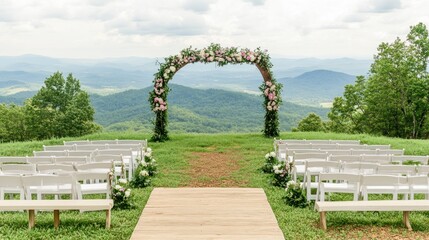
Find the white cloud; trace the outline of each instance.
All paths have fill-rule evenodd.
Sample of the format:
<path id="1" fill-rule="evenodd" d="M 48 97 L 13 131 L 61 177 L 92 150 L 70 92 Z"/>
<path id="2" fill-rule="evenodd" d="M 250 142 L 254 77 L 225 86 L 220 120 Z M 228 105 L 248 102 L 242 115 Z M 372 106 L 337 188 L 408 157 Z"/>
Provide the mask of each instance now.
<path id="1" fill-rule="evenodd" d="M 303 0 L 235 0 L 178 0 L 174 1 L 164 0 L 65 0 L 61 1 L 51 0 L 2 0 L 0 8 L 0 52 L 4 55 L 16 55 L 28 53 L 64 57 L 114 57 L 135 55 L 140 56 L 164 56 L 174 54 L 181 49 L 190 46 L 203 47 L 215 41 L 225 45 L 255 48 L 260 46 L 269 50 L 272 55 L 294 57 L 354 57 L 371 58 L 380 42 L 394 40 L 396 36 L 404 37 L 409 30 L 409 26 L 422 22 L 429 26 L 429 18 L 427 14 L 429 2 L 424 0 L 410 0 L 402 2 L 398 0 L 323 0 L 319 1 Z"/>

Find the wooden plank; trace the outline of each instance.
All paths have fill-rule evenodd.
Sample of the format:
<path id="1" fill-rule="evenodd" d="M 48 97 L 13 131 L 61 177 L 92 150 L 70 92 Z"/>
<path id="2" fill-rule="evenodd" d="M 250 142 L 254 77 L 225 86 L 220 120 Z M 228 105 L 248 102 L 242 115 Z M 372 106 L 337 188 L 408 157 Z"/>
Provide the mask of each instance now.
<path id="1" fill-rule="evenodd" d="M 173 189 L 163 188 L 155 188 L 153 191 L 134 231 L 131 239 L 146 239 L 150 240 L 163 239 L 247 239 L 251 240 L 256 239 L 284 239 L 283 234 L 280 229 L 268 202 L 263 189 L 247 188 L 177 188 Z"/>

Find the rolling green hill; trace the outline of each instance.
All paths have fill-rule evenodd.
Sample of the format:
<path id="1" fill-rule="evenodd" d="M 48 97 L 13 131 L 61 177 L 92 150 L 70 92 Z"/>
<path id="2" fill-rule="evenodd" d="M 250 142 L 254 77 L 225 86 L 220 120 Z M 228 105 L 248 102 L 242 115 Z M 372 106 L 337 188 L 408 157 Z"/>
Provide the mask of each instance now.
<path id="1" fill-rule="evenodd" d="M 356 78 L 356 77 L 345 73 L 326 70 L 314 70 L 316 71 L 307 72 L 294 78 L 282 78 L 278 79 L 284 86 L 284 90 L 285 100 L 293 103 L 316 106 L 320 106 L 320 103 L 327 102 L 332 102 L 335 97 L 342 96 L 344 90 L 344 86 L 348 84 L 353 84 Z"/>
<path id="2" fill-rule="evenodd" d="M 195 89 L 178 85 L 171 84 L 172 91 L 169 95 L 169 129 L 173 131 L 182 132 L 205 132 L 209 133 L 220 132 L 256 132 L 262 130 L 263 126 L 264 110 L 262 104 L 262 98 L 258 96 L 242 93 L 211 89 L 205 90 Z M 131 90 L 106 96 L 92 95 L 92 103 L 96 110 L 96 121 L 105 127 L 106 130 L 117 131 L 148 129 L 152 128 L 153 113 L 150 111 L 148 103 L 148 94 L 151 88 L 145 88 L 138 90 Z M 311 112 L 315 112 L 325 118 L 328 110 L 320 108 L 302 106 L 294 104 L 285 101 L 280 110 L 280 126 L 281 130 L 288 130 L 297 125 L 297 122 Z"/>

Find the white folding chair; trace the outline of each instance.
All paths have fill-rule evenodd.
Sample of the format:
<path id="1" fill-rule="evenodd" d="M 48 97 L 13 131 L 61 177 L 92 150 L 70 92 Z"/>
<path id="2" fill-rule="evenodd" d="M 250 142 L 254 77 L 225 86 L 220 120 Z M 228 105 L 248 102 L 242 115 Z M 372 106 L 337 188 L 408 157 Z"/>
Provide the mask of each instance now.
<path id="1" fill-rule="evenodd" d="M 114 166 L 115 177 L 127 178 L 126 177 L 125 165 L 124 163 L 122 155 L 115 155 L 109 154 L 106 154 L 102 155 L 97 155 L 93 157 L 93 162 L 113 162 Z"/>
<path id="2" fill-rule="evenodd" d="M 336 193 L 353 193 L 353 201 L 358 201 L 360 189 L 360 181 L 361 175 L 357 174 L 349 173 L 321 173 L 319 175 L 318 190 L 316 194 L 316 201 L 325 201 L 325 194 Z"/>
<path id="3" fill-rule="evenodd" d="M 417 176 L 408 176 L 408 180 L 410 191 L 410 200 L 414 200 L 414 195 L 419 193 L 425 195 L 425 199 L 427 200 L 429 196 L 429 179 L 427 175 L 421 175 Z"/>
<path id="4" fill-rule="evenodd" d="M 378 152 L 378 154 L 389 155 L 404 155 L 405 150 L 403 149 L 379 149 Z"/>
<path id="5" fill-rule="evenodd" d="M 42 200 L 44 195 L 54 195 L 56 200 L 61 195 L 70 195 L 72 199 L 76 199 L 76 193 L 74 177 L 71 175 L 34 175 L 32 176 L 23 176 L 22 181 L 26 194 L 26 199 L 31 200 L 33 194 L 36 194 L 38 200 Z"/>
<path id="6" fill-rule="evenodd" d="M 363 196 L 363 200 L 366 201 L 368 200 L 368 194 L 393 194 L 393 200 L 398 200 L 398 194 L 402 194 L 407 195 L 409 191 L 408 180 L 407 182 L 407 177 L 390 175 L 380 175 L 363 175 L 361 182 L 361 191 Z"/>
<path id="7" fill-rule="evenodd" d="M 135 159 L 133 155 L 132 149 L 107 149 L 105 150 L 98 150 L 94 156 L 101 155 L 122 155 L 123 158 L 124 168 L 127 173 L 128 177 L 128 180 L 131 182 L 134 171 Z"/>
<path id="8" fill-rule="evenodd" d="M 19 194 L 20 198 L 20 200 L 24 200 L 24 189 L 22 184 L 21 177 L 20 175 L 0 175 L 0 200 L 4 200 L 5 198 L 5 194 L 9 194 L 13 199 L 13 194 Z"/>
<path id="9" fill-rule="evenodd" d="M 306 161 L 318 161 L 322 160 L 327 161 L 327 157 L 328 157 L 326 152 L 312 153 L 298 153 L 294 152 L 293 158 L 292 160 L 293 166 L 292 170 L 293 180 L 296 181 L 298 175 L 302 175 L 303 176 L 305 172 L 305 165 L 304 165 Z"/>
<path id="10" fill-rule="evenodd" d="M 76 186 L 78 199 L 83 199 L 83 195 L 90 194 L 106 194 L 106 198 L 109 199 L 110 197 L 111 186 L 109 173 L 95 172 L 75 172 L 75 178 L 77 182 Z"/>
<path id="11" fill-rule="evenodd" d="M 429 174 L 429 165 L 419 165 L 415 167 L 417 168 L 416 169 L 417 175 L 423 175 L 428 176 Z"/>
<path id="12" fill-rule="evenodd" d="M 305 164 L 304 184 L 303 188 L 306 189 L 307 199 L 307 201 L 314 200 L 318 196 L 310 194 L 312 189 L 317 189 L 319 185 L 319 182 L 318 177 L 320 173 L 325 173 L 334 172 L 338 173 L 340 170 L 340 164 L 339 162 L 320 160 L 316 160 L 314 161 L 306 161 Z M 313 181 L 313 175 L 315 181 Z"/>

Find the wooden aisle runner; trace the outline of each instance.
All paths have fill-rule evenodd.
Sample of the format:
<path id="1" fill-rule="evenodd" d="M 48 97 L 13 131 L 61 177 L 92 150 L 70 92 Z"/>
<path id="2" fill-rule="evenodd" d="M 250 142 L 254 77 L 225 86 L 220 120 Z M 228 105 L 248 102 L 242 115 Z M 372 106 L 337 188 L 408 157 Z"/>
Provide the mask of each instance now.
<path id="1" fill-rule="evenodd" d="M 147 204 L 132 235 L 131 239 L 143 239 L 147 240 L 160 239 L 164 240 L 169 239 L 246 239 L 244 240 L 261 239 L 267 240 L 274 239 L 284 239 L 283 234 L 280 229 L 268 202 L 263 189 L 251 188 L 155 188 L 152 192 Z"/>

